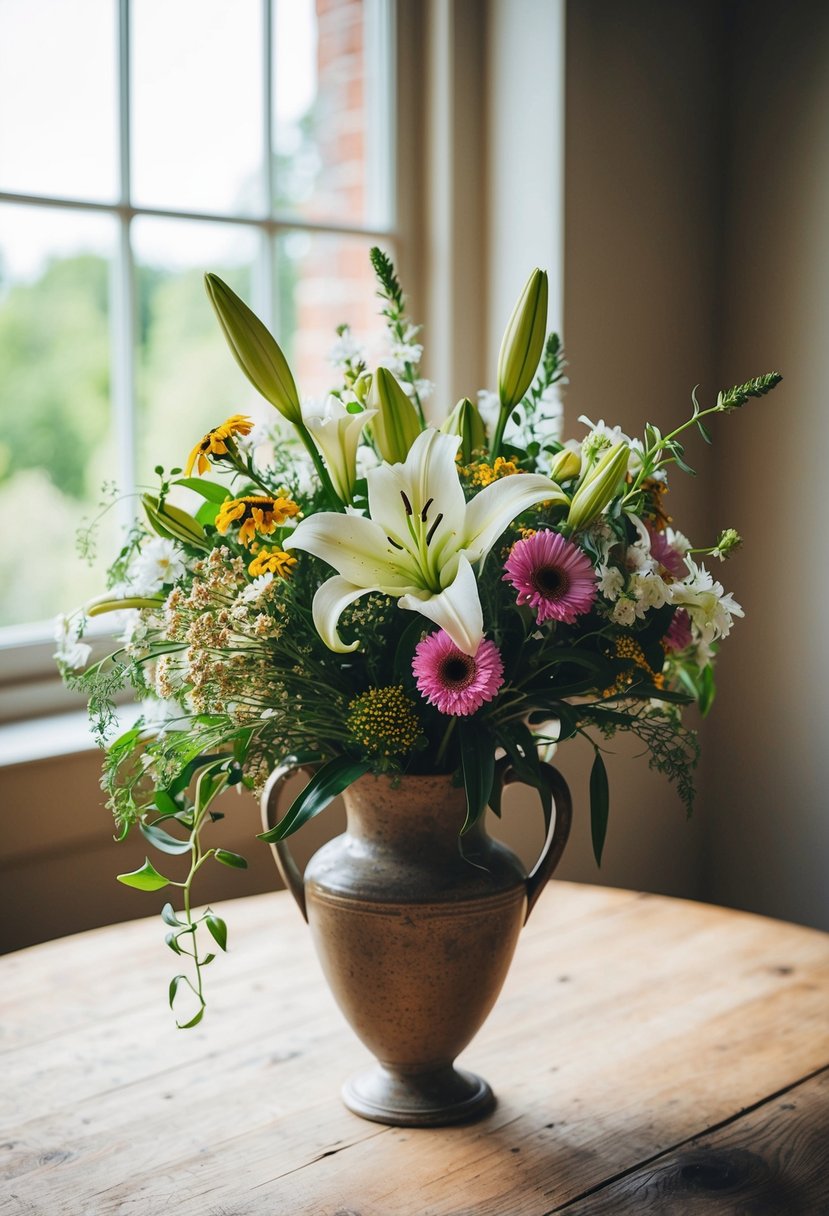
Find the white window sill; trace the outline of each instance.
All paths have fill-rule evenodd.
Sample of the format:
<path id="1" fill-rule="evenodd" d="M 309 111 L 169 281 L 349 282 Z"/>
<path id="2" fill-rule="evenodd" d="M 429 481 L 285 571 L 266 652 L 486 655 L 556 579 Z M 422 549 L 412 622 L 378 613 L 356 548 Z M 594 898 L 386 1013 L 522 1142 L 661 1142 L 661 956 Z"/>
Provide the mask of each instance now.
<path id="1" fill-rule="evenodd" d="M 0 768 L 38 762 L 64 756 L 96 751 L 97 747 L 90 730 L 86 711 L 77 711 L 0 725 Z M 119 706 L 119 714 L 125 730 L 140 712 L 140 705 Z"/>

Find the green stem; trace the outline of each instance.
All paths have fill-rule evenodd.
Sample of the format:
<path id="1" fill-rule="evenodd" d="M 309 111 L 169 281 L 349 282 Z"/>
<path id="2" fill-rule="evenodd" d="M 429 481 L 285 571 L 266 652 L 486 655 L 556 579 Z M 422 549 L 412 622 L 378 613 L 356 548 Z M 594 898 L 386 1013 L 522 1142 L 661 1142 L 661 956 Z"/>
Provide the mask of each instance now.
<path id="1" fill-rule="evenodd" d="M 438 766 L 442 763 L 449 741 L 454 729 L 457 719 L 452 717 L 438 749 L 436 756 L 436 763 Z"/>
<path id="2" fill-rule="evenodd" d="M 507 408 L 502 407 L 497 422 L 495 432 L 490 448 L 490 459 L 494 461 L 499 456 L 505 428 L 510 414 L 513 407 Z"/>

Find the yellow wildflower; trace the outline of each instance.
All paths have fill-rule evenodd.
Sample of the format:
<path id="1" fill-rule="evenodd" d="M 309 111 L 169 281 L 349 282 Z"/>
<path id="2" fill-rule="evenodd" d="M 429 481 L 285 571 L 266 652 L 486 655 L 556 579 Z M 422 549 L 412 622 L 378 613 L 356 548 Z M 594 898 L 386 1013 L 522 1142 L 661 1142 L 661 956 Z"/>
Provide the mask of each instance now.
<path id="1" fill-rule="evenodd" d="M 190 476 L 195 464 L 199 476 L 209 469 L 208 456 L 222 457 L 228 454 L 228 442 L 235 434 L 248 435 L 253 428 L 252 419 L 242 415 L 232 415 L 220 425 L 208 431 L 190 453 L 184 472 L 185 476 Z"/>
<path id="2" fill-rule="evenodd" d="M 484 487 L 503 477 L 522 473 L 522 471 L 514 462 L 499 456 L 492 465 L 483 460 L 460 470 L 461 474 L 468 478 L 472 485 Z"/>
<path id="3" fill-rule="evenodd" d="M 238 540 L 244 545 L 250 545 L 258 535 L 270 535 L 290 518 L 298 516 L 300 512 L 298 505 L 290 499 L 280 495 L 275 498 L 264 496 L 248 496 L 238 499 L 228 500 L 221 505 L 215 521 L 217 530 L 224 536 L 232 524 L 239 524 Z"/>
<path id="4" fill-rule="evenodd" d="M 281 578 L 287 578 L 297 563 L 296 557 L 278 548 L 270 549 L 262 547 L 248 566 L 248 571 L 251 576 L 256 577 L 267 573 L 271 573 Z"/>

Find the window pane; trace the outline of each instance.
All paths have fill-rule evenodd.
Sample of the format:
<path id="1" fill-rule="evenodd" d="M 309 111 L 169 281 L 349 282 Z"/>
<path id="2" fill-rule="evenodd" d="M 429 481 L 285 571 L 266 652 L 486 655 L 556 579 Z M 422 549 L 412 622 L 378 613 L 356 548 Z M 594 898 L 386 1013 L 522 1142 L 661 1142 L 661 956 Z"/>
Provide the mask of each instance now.
<path id="1" fill-rule="evenodd" d="M 75 554 L 74 535 L 83 518 L 95 514 L 102 483 L 117 478 L 109 392 L 109 272 L 115 233 L 111 218 L 50 209 L 0 206 L 0 491 L 0 517 L 5 521 L 0 556 L 0 626 L 48 619 L 104 589 L 103 571 L 114 553 L 118 511 L 111 509 L 103 519 L 99 536 L 100 563 L 92 570 Z"/>
<path id="2" fill-rule="evenodd" d="M 336 341 L 338 325 L 349 324 L 354 338 L 365 351 L 370 367 L 389 353 L 374 277 L 368 250 L 374 242 L 368 239 L 335 235 L 292 232 L 282 237 L 278 243 L 277 274 L 279 297 L 279 339 L 289 359 L 302 398 L 321 398 L 338 385 L 338 372 L 328 357 Z"/>
<path id="3" fill-rule="evenodd" d="M 0 5 L 0 188 L 10 192 L 55 195 L 105 200 L 114 199 L 117 190 L 116 155 L 117 114 L 115 5 L 109 0 L 1 0 Z"/>
<path id="4" fill-rule="evenodd" d="M 132 100 L 133 193 L 136 204 L 201 211 L 261 212 L 264 203 L 261 179 L 263 138 L 261 0 L 143 0 L 132 7 Z"/>
<path id="5" fill-rule="evenodd" d="M 260 262 L 258 233 L 231 225 L 142 218 L 133 222 L 139 304 L 138 401 L 138 481 L 141 486 L 158 484 L 152 470 L 161 463 L 166 469 L 184 465 L 191 448 L 205 432 L 235 412 L 262 417 L 273 408 L 263 402 L 244 378 L 227 346 L 204 289 L 203 276 L 207 270 L 217 273 L 258 312 L 260 307 L 251 294 L 255 263 Z"/>
<path id="6" fill-rule="evenodd" d="M 332 0 L 324 5 L 313 0 L 275 0 L 274 45 L 274 70 L 275 206 L 278 212 L 300 214 L 306 218 L 345 224 L 387 224 L 384 190 L 390 167 L 379 137 L 390 99 L 380 95 L 380 66 L 367 52 L 365 0 Z M 381 13 L 381 4 L 372 4 L 369 12 Z"/>

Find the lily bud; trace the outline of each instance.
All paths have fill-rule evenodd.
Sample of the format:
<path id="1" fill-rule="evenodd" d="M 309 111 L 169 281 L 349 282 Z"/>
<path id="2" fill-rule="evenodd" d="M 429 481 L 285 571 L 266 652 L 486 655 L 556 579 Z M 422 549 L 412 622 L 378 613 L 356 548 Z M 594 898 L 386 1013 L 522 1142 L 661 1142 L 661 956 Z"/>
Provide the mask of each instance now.
<path id="1" fill-rule="evenodd" d="M 299 398 L 294 380 L 286 359 L 276 341 L 262 322 L 252 311 L 217 275 L 210 273 L 205 275 L 206 290 L 230 349 L 241 369 L 256 390 L 278 410 L 287 420 L 296 425 L 303 423 Z"/>
<path id="2" fill-rule="evenodd" d="M 141 499 L 148 521 L 155 532 L 166 539 L 176 540 L 191 547 L 207 550 L 210 548 L 203 527 L 193 516 L 168 502 L 160 504 L 159 499 L 145 493 Z"/>
<path id="3" fill-rule="evenodd" d="M 463 398 L 457 403 L 440 428 L 441 433 L 461 436 L 461 452 L 463 461 L 468 464 L 474 451 L 484 449 L 486 445 L 486 433 L 484 423 L 478 408 L 469 398 Z"/>
<path id="4" fill-rule="evenodd" d="M 583 528 L 593 521 L 613 499 L 627 470 L 629 447 L 626 442 L 621 441 L 605 452 L 601 458 L 590 470 L 572 498 L 566 523 L 574 530 Z"/>
<path id="5" fill-rule="evenodd" d="M 374 374 L 368 398 L 369 407 L 376 411 L 370 423 L 371 433 L 383 459 L 389 463 L 399 463 L 404 462 L 412 445 L 422 429 L 415 407 L 391 372 L 380 366 Z"/>
<path id="6" fill-rule="evenodd" d="M 530 386 L 538 366 L 545 342 L 548 299 L 548 281 L 546 273 L 536 268 L 530 276 L 509 320 L 500 349 L 498 364 L 498 389 L 502 410 L 507 410 L 519 403 Z"/>
<path id="7" fill-rule="evenodd" d="M 362 372 L 353 384 L 353 389 L 355 396 L 361 405 L 365 408 L 373 379 L 370 372 Z"/>
<path id="8" fill-rule="evenodd" d="M 581 456 L 580 452 L 565 448 L 555 456 L 550 469 L 550 475 L 553 480 L 560 484 L 565 481 L 578 477 L 581 471 Z"/>
<path id="9" fill-rule="evenodd" d="M 157 608 L 164 604 L 164 596 L 136 596 L 116 597 L 110 592 L 89 601 L 84 607 L 85 616 L 91 617 L 109 612 L 130 609 Z"/>

